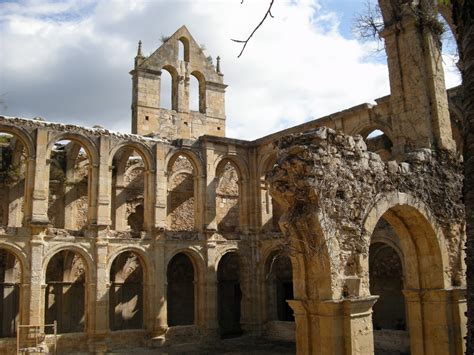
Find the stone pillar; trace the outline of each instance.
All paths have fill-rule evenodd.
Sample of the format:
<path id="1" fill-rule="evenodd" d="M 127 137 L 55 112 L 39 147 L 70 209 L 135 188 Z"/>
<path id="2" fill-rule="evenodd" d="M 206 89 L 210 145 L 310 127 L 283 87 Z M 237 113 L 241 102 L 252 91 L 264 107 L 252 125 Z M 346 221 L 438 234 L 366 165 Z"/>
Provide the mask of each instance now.
<path id="1" fill-rule="evenodd" d="M 75 160 L 73 159 L 67 154 L 66 172 L 66 180 L 64 186 L 64 228 L 74 230 L 76 226 L 76 215 L 77 209 L 74 203 L 77 197 L 76 194 L 76 189 L 74 185 L 74 170 Z"/>
<path id="2" fill-rule="evenodd" d="M 239 193 L 240 195 L 239 200 L 239 204 L 240 226 L 239 228 L 241 233 L 248 233 L 249 225 L 249 210 L 250 206 L 249 202 L 250 200 L 248 195 L 249 189 L 249 178 L 243 178 L 239 180 Z"/>
<path id="3" fill-rule="evenodd" d="M 49 180 L 49 162 L 47 162 L 47 152 L 46 152 L 48 141 L 47 131 L 41 128 L 38 128 L 36 134 L 36 154 L 33 172 L 34 172 L 34 180 L 31 205 L 32 203 L 31 212 L 31 222 L 45 224 L 49 223 L 48 214 L 47 216 L 48 206 Z"/>
<path id="4" fill-rule="evenodd" d="M 392 119 L 396 145 L 400 144 L 400 151 L 396 154 L 402 154 L 406 151 L 418 148 L 431 148 L 454 149 L 455 145 L 452 136 L 442 62 L 439 40 L 428 23 L 417 17 L 422 16 L 411 9 L 408 4 L 403 4 L 398 11 L 400 19 L 394 17 L 390 10 L 385 10 L 382 6 L 386 26 L 382 34 L 385 44 L 388 60 L 391 94 L 390 98 L 392 114 Z M 424 4 L 420 12 L 436 21 L 436 15 Z"/>
<path id="5" fill-rule="evenodd" d="M 151 232 L 154 228 L 155 222 L 154 218 L 155 208 L 154 209 L 155 203 L 155 192 L 154 192 L 156 184 L 155 181 L 155 173 L 154 169 L 147 169 L 144 173 L 144 223 L 143 228 L 147 231 Z"/>
<path id="6" fill-rule="evenodd" d="M 410 346 L 411 354 L 414 355 L 425 354 L 424 343 L 423 318 L 423 311 L 421 302 L 421 298 L 420 294 L 418 290 L 402 290 L 405 298 L 405 302 L 408 325 L 407 331 L 409 332 L 410 336 Z"/>
<path id="7" fill-rule="evenodd" d="M 453 290 L 446 290 L 425 290 L 422 292 L 423 316 L 425 340 L 425 350 L 427 354 L 439 355 L 444 354 L 464 354 L 460 350 L 462 339 L 460 332 L 460 324 L 456 324 L 456 318 L 459 318 L 459 299 L 453 303 Z M 457 332 L 457 339 L 453 338 Z M 456 315 L 453 314 L 453 310 L 456 310 Z M 461 296 L 458 292 L 457 297 Z"/>
<path id="8" fill-rule="evenodd" d="M 408 329 L 410 334 L 411 350 L 411 355 L 435 354 L 464 354 L 464 337 L 466 333 L 466 322 L 464 313 L 466 308 L 465 294 L 465 290 L 461 289 L 453 289 L 449 290 L 441 289 L 436 290 L 403 290 L 405 298 L 408 317 Z"/>
<path id="9" fill-rule="evenodd" d="M 206 229 L 211 230 L 217 230 L 216 219 L 216 183 L 215 170 L 214 161 L 215 163 L 214 147 L 212 143 L 206 142 L 205 147 L 204 153 L 206 158 L 206 181 L 205 186 L 206 190 L 205 197 L 205 212 L 204 225 Z"/>
<path id="10" fill-rule="evenodd" d="M 291 300 L 287 301 L 295 312 L 297 354 L 319 354 L 323 355 L 336 354 L 347 355 L 351 354 L 364 355 L 374 354 L 372 327 L 372 307 L 377 299 L 375 295 L 366 298 L 322 301 L 312 300 Z"/>
<path id="11" fill-rule="evenodd" d="M 94 313 L 92 316 L 93 322 L 91 322 L 91 338 L 90 349 L 98 353 L 106 351 L 107 347 L 105 342 L 109 332 L 109 294 L 108 290 L 110 283 L 109 276 L 107 275 L 108 245 L 108 241 L 103 237 L 99 236 L 95 242 L 96 264 L 95 287 L 92 288 L 95 290 L 94 298 L 95 304 Z"/>
<path id="12" fill-rule="evenodd" d="M 216 242 L 208 242 L 207 247 L 207 268 L 205 272 L 205 312 L 204 325 L 207 333 L 206 337 L 211 341 L 215 340 L 218 336 L 219 331 L 218 316 L 218 292 L 217 269 L 215 262 L 217 258 L 216 251 Z"/>
<path id="13" fill-rule="evenodd" d="M 90 191 L 97 191 L 97 202 L 96 223 L 102 226 L 111 225 L 111 195 L 112 191 L 111 172 L 112 167 L 109 167 L 109 147 L 110 141 L 108 136 L 101 136 L 99 143 L 99 166 L 93 166 L 92 173 L 91 186 Z"/>
<path id="14" fill-rule="evenodd" d="M 177 111 L 183 113 L 189 113 L 189 82 L 190 78 L 184 72 L 179 74 L 178 73 L 177 84 L 178 95 L 177 98 Z"/>
<path id="15" fill-rule="evenodd" d="M 167 297 L 166 282 L 167 268 L 165 256 L 165 249 L 164 236 L 161 231 L 157 235 L 157 239 L 155 242 L 155 247 L 154 251 L 155 255 L 155 281 L 154 295 L 155 311 L 153 335 L 155 337 L 163 336 L 168 327 L 167 318 Z"/>
<path id="16" fill-rule="evenodd" d="M 27 324 L 38 325 L 43 324 L 44 318 L 44 299 L 43 276 L 43 254 L 44 244 L 42 234 L 44 230 L 40 227 L 36 228 L 31 228 L 32 232 L 32 236 L 30 242 L 30 276 L 29 285 L 30 287 L 28 307 L 29 311 L 28 318 L 26 322 Z"/>
<path id="17" fill-rule="evenodd" d="M 118 231 L 123 231 L 127 230 L 126 210 L 127 206 L 126 203 L 125 188 L 121 183 L 119 186 L 118 182 L 115 187 L 115 227 L 114 229 Z"/>
<path id="18" fill-rule="evenodd" d="M 156 170 L 155 193 L 155 199 L 154 203 L 155 213 L 154 224 L 155 222 L 155 227 L 162 229 L 166 228 L 167 224 L 167 184 L 166 157 L 167 151 L 163 145 L 157 143 L 156 148 Z"/>
<path id="19" fill-rule="evenodd" d="M 465 354 L 466 348 L 465 336 L 467 335 L 467 325 L 466 314 L 467 310 L 466 295 L 466 288 L 459 288 L 451 290 L 452 295 L 451 298 L 452 305 L 453 323 L 453 339 L 456 347 L 455 352 L 456 355 L 460 355 Z"/>

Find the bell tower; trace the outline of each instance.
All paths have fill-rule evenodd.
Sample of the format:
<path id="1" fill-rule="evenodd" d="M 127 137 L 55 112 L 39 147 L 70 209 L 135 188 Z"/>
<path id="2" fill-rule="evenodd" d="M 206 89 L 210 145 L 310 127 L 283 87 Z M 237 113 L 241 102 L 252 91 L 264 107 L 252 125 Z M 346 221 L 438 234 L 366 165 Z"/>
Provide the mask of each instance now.
<path id="1" fill-rule="evenodd" d="M 184 138 L 189 139 L 195 139 L 203 135 L 225 136 L 225 90 L 227 86 L 223 82 L 223 75 L 220 69 L 220 60 L 218 56 L 216 66 L 212 64 L 211 59 L 205 55 L 186 27 L 182 26 L 155 51 L 148 57 L 143 56 L 141 40 L 139 43 L 134 68 L 130 73 L 132 77 L 132 133 L 143 135 L 154 135 L 170 139 Z M 161 78 L 163 71 L 167 71 L 171 77 L 171 109 L 166 109 L 160 106 L 162 91 Z M 195 111 L 190 110 L 190 80 L 192 75 L 197 80 L 199 85 L 198 95 L 199 109 Z M 183 48 L 183 58 L 178 58 L 180 44 Z"/>

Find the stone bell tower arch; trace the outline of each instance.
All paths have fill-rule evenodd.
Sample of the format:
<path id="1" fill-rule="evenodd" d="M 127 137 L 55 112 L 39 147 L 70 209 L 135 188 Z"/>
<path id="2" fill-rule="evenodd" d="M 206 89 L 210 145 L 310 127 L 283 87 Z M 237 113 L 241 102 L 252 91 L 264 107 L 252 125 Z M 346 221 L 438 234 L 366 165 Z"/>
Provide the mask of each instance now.
<path id="1" fill-rule="evenodd" d="M 151 135 L 171 139 L 183 138 L 190 139 L 195 139 L 202 135 L 225 136 L 225 90 L 227 86 L 223 81 L 219 56 L 215 67 L 194 39 L 186 27 L 182 26 L 157 49 L 149 57 L 143 56 L 141 40 L 139 44 L 134 68 L 130 73 L 132 77 L 132 133 L 143 135 Z M 171 76 L 171 109 L 165 109 L 160 105 L 163 92 L 161 92 L 161 79 L 163 71 L 167 71 Z M 198 81 L 199 108 L 195 111 L 190 110 L 190 82 L 192 76 Z M 182 58 L 179 58 L 180 45 L 182 49 Z"/>

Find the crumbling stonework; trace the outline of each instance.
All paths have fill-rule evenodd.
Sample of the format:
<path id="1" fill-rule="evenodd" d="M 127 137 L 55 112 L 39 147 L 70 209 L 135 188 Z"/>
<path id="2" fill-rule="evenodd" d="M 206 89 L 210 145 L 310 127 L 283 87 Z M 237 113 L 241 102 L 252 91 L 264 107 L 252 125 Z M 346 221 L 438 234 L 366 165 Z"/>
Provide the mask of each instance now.
<path id="1" fill-rule="evenodd" d="M 61 353 L 80 351 L 99 354 L 130 346 L 160 347 L 178 343 L 212 342 L 219 337 L 247 335 L 287 341 L 296 340 L 298 354 L 373 354 L 375 349 L 383 351 L 409 351 L 413 354 L 461 354 L 463 350 L 465 273 L 463 260 L 464 224 L 461 198 L 462 166 L 457 88 L 446 93 L 443 80 L 432 39 L 407 15 L 385 29 L 392 95 L 287 129 L 253 141 L 225 138 L 224 79 L 219 63 L 214 68 L 184 26 L 147 58 L 139 47 L 132 73 L 132 134 L 113 133 L 101 127 L 89 128 L 11 117 L 0 116 L 0 300 L 0 353 L 14 353 L 16 323 L 38 325 L 58 321 L 58 348 Z M 172 109 L 160 108 L 162 69 L 172 76 Z M 199 112 L 189 111 L 189 82 L 192 75 L 199 81 Z M 178 57 L 178 46 L 184 46 L 183 58 Z M 409 55 L 417 60 L 410 66 Z M 374 130 L 384 132 L 373 138 Z"/>

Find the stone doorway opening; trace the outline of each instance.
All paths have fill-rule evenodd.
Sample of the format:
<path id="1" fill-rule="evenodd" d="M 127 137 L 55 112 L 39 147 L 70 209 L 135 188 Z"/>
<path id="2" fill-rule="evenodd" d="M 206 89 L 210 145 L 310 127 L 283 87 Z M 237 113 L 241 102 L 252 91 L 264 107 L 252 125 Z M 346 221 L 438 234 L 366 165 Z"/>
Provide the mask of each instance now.
<path id="1" fill-rule="evenodd" d="M 240 286 L 240 267 L 238 254 L 234 252 L 231 252 L 224 255 L 221 260 L 218 267 L 218 314 L 219 326 L 221 338 L 239 337 L 242 332 L 240 321 L 242 292 Z"/>
<path id="2" fill-rule="evenodd" d="M 167 300 L 168 322 L 168 326 L 189 325 L 194 324 L 195 314 L 195 289 L 195 273 L 193 264 L 189 257 L 183 253 L 179 253 L 172 258 L 168 266 L 167 275 L 168 284 L 167 287 Z"/>

